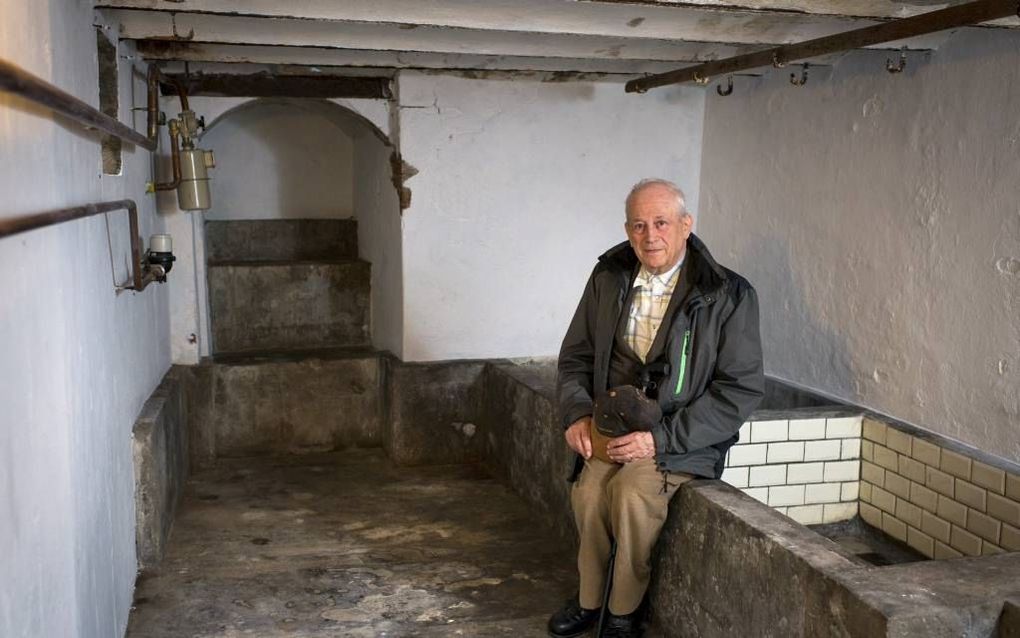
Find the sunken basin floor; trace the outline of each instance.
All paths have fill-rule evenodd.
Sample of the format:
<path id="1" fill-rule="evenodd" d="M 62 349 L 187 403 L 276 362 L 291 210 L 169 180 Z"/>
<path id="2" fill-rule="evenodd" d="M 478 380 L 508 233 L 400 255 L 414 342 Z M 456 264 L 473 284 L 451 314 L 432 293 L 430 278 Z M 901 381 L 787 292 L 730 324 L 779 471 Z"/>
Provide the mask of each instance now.
<path id="1" fill-rule="evenodd" d="M 380 450 L 356 450 L 340 454 L 222 460 L 215 469 L 196 473 L 190 480 L 161 566 L 139 578 L 127 634 L 128 638 L 278 636 L 545 636 L 546 619 L 577 587 L 573 553 L 530 516 L 523 500 L 473 466 L 395 467 Z"/>

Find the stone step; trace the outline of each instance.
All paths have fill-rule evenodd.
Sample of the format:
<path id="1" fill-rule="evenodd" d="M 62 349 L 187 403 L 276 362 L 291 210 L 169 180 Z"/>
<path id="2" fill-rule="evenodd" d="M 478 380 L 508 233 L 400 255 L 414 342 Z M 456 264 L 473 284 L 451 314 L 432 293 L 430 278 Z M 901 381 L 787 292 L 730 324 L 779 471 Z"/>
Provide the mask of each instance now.
<path id="1" fill-rule="evenodd" d="M 274 220 L 210 220 L 205 223 L 207 259 L 212 262 L 227 261 L 343 260 L 354 260 L 358 258 L 357 221 L 352 219 L 278 219 Z"/>
<path id="2" fill-rule="evenodd" d="M 208 277 L 213 349 L 216 354 L 256 350 L 278 350 L 340 346 L 361 346 L 369 344 L 370 264 L 363 261 L 233 261 L 221 260 L 208 263 Z"/>

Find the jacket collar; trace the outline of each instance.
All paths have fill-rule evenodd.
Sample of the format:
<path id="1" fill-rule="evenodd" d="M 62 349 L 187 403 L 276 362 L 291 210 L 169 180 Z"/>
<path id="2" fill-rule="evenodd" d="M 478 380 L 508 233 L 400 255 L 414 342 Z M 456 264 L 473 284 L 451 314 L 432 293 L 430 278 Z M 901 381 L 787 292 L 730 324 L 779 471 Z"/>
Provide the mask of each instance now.
<path id="1" fill-rule="evenodd" d="M 687 250 L 685 260 L 689 260 L 688 265 L 692 270 L 691 275 L 691 281 L 694 287 L 701 293 L 709 293 L 717 290 L 728 284 L 728 277 L 724 268 L 716 262 L 706 246 L 693 232 L 687 240 Z M 636 254 L 628 242 L 624 241 L 608 250 L 599 257 L 599 261 L 614 269 L 631 276 L 639 262 Z"/>

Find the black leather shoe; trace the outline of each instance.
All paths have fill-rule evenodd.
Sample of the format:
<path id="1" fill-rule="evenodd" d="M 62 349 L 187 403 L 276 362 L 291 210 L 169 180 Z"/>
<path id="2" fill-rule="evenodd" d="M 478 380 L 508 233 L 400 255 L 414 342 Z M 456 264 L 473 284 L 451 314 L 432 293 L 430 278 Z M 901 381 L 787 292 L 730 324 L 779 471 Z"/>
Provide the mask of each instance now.
<path id="1" fill-rule="evenodd" d="M 602 635 L 603 638 L 638 638 L 642 635 L 641 624 L 639 614 L 635 612 L 630 614 L 619 616 L 609 613 Z"/>
<path id="2" fill-rule="evenodd" d="M 548 630 L 551 637 L 558 638 L 574 638 L 582 635 L 590 629 L 599 619 L 600 609 L 589 610 L 581 608 L 576 597 L 567 601 L 562 609 L 553 614 L 548 621 Z"/>

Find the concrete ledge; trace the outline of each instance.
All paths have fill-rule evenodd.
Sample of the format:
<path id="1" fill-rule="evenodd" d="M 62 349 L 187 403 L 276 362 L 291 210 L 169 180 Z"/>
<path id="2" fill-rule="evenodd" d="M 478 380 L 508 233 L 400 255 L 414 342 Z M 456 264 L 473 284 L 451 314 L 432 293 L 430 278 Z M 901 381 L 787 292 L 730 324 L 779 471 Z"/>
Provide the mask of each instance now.
<path id="1" fill-rule="evenodd" d="M 155 566 L 161 561 L 189 468 L 188 457 L 187 415 L 184 395 L 175 370 L 171 370 L 143 406 L 132 432 L 135 482 L 136 530 L 137 559 L 140 571 Z"/>
<path id="2" fill-rule="evenodd" d="M 210 261 L 256 260 L 286 260 L 357 259 L 357 221 L 352 219 L 273 219 L 269 220 L 208 220 L 205 225 L 207 257 Z"/>

